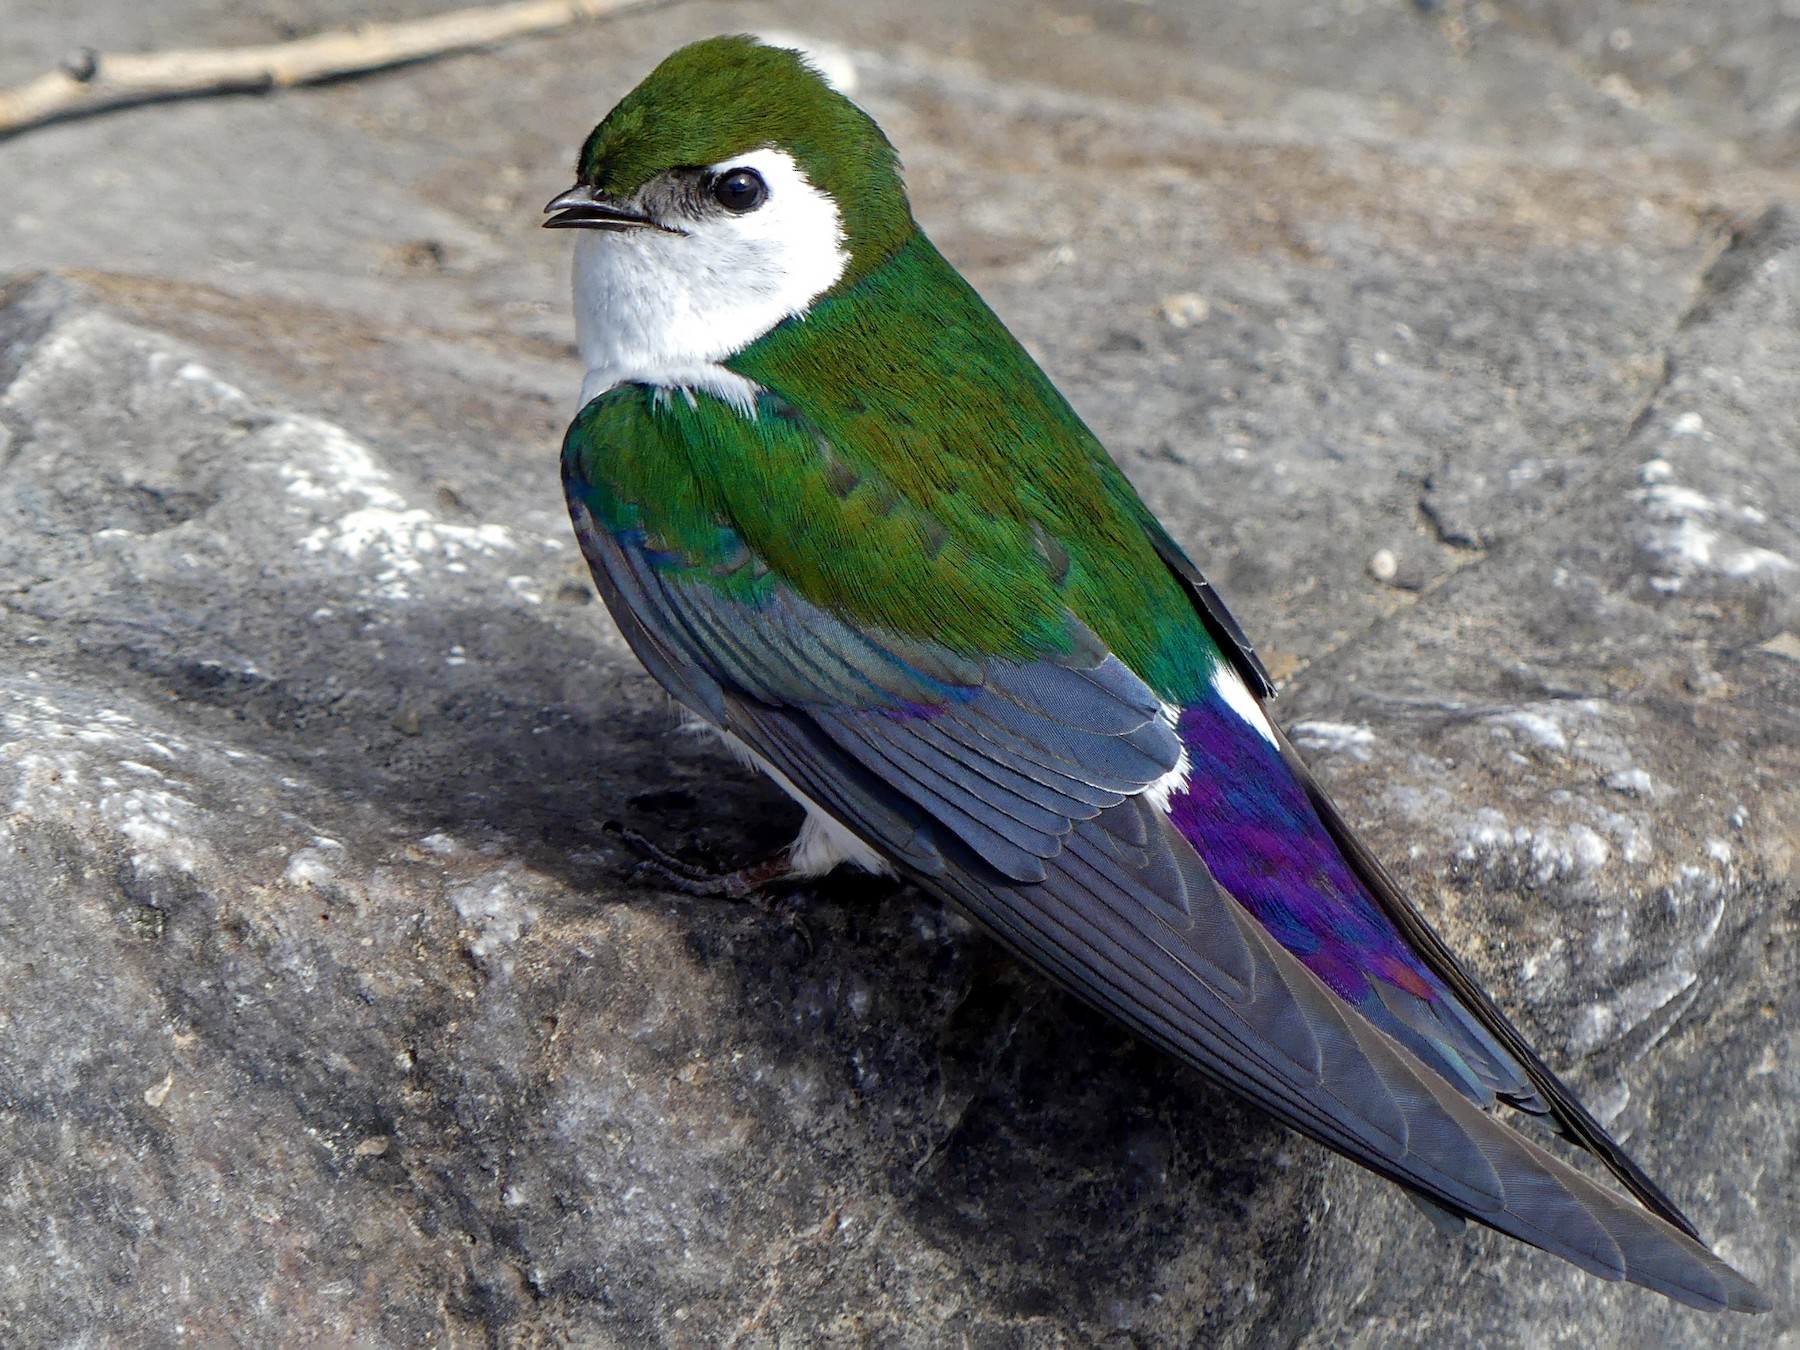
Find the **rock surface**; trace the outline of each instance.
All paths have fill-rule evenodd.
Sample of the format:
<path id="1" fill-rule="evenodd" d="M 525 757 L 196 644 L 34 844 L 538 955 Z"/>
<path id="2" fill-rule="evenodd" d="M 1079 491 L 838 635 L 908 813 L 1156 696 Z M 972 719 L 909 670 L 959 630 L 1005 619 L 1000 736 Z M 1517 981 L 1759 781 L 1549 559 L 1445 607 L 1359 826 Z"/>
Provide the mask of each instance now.
<path id="1" fill-rule="evenodd" d="M 1800 213 L 1800 11 L 1747 3 L 947 3 L 846 5 L 692 3 L 315 91 L 149 107 L 0 141 L 0 869 L 0 1315 L 18 1343 L 328 1340 L 366 1344 L 1790 1345 L 1800 1336 L 1800 892 Z M 772 846 L 795 821 L 779 795 L 684 735 L 591 596 L 562 515 L 554 449 L 580 381 L 563 300 L 564 241 L 534 228 L 584 129 L 671 46 L 742 28 L 830 43 L 906 157 L 920 217 L 1049 368 L 1215 580 L 1289 686 L 1277 709 L 1373 842 L 1524 1028 L 1777 1306 L 1763 1319 L 1706 1319 L 1485 1234 L 1443 1241 L 1390 1188 L 1287 1134 L 1090 1015 L 914 893 L 834 881 L 777 916 L 633 889 L 608 819 L 733 858 Z M 70 48 L 233 43 L 450 4 L 224 3 L 0 3 L 0 82 L 26 78 Z"/>

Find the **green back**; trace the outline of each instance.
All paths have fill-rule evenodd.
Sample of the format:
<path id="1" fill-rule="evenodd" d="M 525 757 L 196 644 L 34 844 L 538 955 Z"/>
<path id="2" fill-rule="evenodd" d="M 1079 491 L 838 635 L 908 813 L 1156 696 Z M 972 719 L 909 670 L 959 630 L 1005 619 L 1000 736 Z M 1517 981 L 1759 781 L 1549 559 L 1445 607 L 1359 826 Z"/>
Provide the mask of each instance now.
<path id="1" fill-rule="evenodd" d="M 594 400 L 571 429 L 568 448 L 597 498 L 589 504 L 609 529 L 640 530 L 670 566 L 694 567 L 747 603 L 776 581 L 860 624 L 943 644 L 962 656 L 1028 658 L 1069 649 L 1065 612 L 1071 610 L 1163 698 L 1182 706 L 1197 698 L 1222 656 L 1151 541 L 1160 528 L 1102 447 L 988 307 L 916 230 L 894 257 L 850 290 L 820 300 L 805 318 L 784 323 L 726 363 L 770 392 L 750 419 L 705 394 L 689 399 L 628 386 Z"/>

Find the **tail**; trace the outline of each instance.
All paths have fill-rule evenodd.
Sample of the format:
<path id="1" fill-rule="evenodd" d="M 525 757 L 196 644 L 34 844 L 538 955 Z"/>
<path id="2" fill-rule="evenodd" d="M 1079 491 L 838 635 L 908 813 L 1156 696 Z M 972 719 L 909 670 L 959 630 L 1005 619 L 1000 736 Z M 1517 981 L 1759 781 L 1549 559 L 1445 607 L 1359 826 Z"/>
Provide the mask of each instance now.
<path id="1" fill-rule="evenodd" d="M 1332 991 L 1482 1108 L 1501 1102 L 1549 1120 L 1564 1137 L 1595 1155 L 1645 1208 L 1693 1238 L 1700 1236 L 1693 1224 L 1590 1114 L 1478 985 L 1347 824 L 1293 748 L 1230 670 L 1220 671 L 1206 697 L 1183 711 L 1177 728 L 1194 767 L 1188 788 L 1170 799 L 1170 818 L 1232 896 Z"/>

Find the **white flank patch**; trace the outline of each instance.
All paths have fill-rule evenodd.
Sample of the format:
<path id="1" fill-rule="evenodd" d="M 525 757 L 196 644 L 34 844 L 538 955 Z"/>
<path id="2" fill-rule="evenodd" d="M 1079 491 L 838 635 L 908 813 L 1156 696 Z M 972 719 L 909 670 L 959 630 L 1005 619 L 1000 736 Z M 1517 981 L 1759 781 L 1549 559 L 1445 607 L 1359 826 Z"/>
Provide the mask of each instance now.
<path id="1" fill-rule="evenodd" d="M 1183 743 L 1177 764 L 1169 771 L 1146 787 L 1141 794 L 1160 812 L 1168 814 L 1171 797 L 1185 791 L 1191 778 L 1191 765 L 1189 753 Z M 1173 729 L 1177 729 L 1181 710 L 1173 704 L 1161 702 L 1161 717 Z"/>
<path id="2" fill-rule="evenodd" d="M 878 852 L 803 793 L 788 777 L 735 735 L 697 717 L 687 722 L 689 730 L 713 732 L 741 763 L 759 769 L 806 809 L 807 815 L 788 855 L 796 876 L 822 876 L 843 862 L 875 875 L 893 875 L 893 869 Z"/>
<path id="3" fill-rule="evenodd" d="M 843 862 L 876 875 L 892 875 L 892 869 L 880 855 L 833 818 L 825 814 L 789 784 L 778 772 L 764 765 L 764 770 L 807 807 L 807 813 L 797 837 L 789 849 L 789 858 L 795 874 L 802 876 L 822 876 Z"/>
<path id="4" fill-rule="evenodd" d="M 1227 664 L 1222 663 L 1216 668 L 1213 679 L 1214 689 L 1230 709 L 1272 745 L 1278 745 L 1276 735 L 1263 710 L 1234 669 Z"/>
<path id="5" fill-rule="evenodd" d="M 767 201 L 742 215 L 719 214 L 668 222 L 681 230 L 581 230 L 574 253 L 574 300 L 579 348 L 587 368 L 582 401 L 626 381 L 713 394 L 748 413 L 757 387 L 719 364 L 789 318 L 800 316 L 843 275 L 849 263 L 841 217 L 833 200 L 808 181 L 791 155 L 768 147 L 737 155 L 710 168 L 720 174 L 739 168 L 755 170 L 767 185 Z"/>

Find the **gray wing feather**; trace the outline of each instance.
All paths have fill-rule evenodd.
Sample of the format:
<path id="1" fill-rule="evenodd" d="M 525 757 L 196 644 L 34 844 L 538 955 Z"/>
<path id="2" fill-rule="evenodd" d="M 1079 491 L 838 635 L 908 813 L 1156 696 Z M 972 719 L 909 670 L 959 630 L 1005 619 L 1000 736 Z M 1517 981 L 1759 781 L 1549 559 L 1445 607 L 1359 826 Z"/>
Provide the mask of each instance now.
<path id="1" fill-rule="evenodd" d="M 755 606 L 732 599 L 711 585 L 653 565 L 643 553 L 602 532 L 575 502 L 577 532 L 609 603 L 620 601 L 632 627 L 655 651 L 645 662 L 670 689 L 699 691 L 689 704 L 722 725 L 718 691 L 725 690 L 772 706 L 798 708 L 846 755 L 918 806 L 995 868 L 1018 881 L 1042 881 L 1045 858 L 1056 855 L 1073 825 L 1143 789 L 1179 763 L 1181 746 L 1149 688 L 1072 619 L 1068 654 L 1033 662 L 974 662 L 919 642 L 859 630 L 781 587 Z"/>
<path id="2" fill-rule="evenodd" d="M 1213 1079 L 1261 1106 L 1280 1120 L 1429 1200 L 1440 1209 L 1505 1232 L 1607 1279 L 1628 1279 L 1698 1308 L 1758 1311 L 1770 1305 L 1752 1283 L 1693 1239 L 1620 1195 L 1599 1186 L 1489 1116 L 1419 1060 L 1344 1004 L 1223 892 L 1159 813 L 1135 799 L 1074 827 L 1062 853 L 1047 861 L 1045 882 L 1020 885 L 950 843 L 943 869 L 918 881 L 963 908 L 999 938 L 1071 989 Z M 1131 812 L 1155 842 L 1141 868 L 1115 844 L 1107 817 Z M 776 761 L 785 771 L 825 795 L 830 784 L 800 763 Z M 856 829 L 863 823 L 855 803 L 824 797 Z M 756 719 L 740 720 L 734 707 L 734 721 L 756 736 Z M 795 715 L 765 708 L 757 719 Z"/>
<path id="3" fill-rule="evenodd" d="M 1595 1155 L 1645 1206 L 1691 1237 L 1699 1238 L 1697 1228 L 1604 1129 L 1529 1045 L 1409 901 L 1384 868 L 1348 826 L 1333 803 L 1284 736 L 1278 734 L 1283 754 L 1345 857 L 1409 943 L 1456 995 L 1449 1012 L 1466 1028 L 1461 1044 L 1493 1047 L 1484 1066 L 1489 1086 L 1523 1109 L 1548 1114 L 1566 1138 Z M 1525 1081 L 1503 1070 L 1505 1062 L 1519 1067 Z"/>

